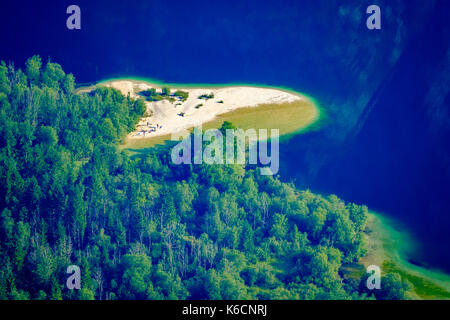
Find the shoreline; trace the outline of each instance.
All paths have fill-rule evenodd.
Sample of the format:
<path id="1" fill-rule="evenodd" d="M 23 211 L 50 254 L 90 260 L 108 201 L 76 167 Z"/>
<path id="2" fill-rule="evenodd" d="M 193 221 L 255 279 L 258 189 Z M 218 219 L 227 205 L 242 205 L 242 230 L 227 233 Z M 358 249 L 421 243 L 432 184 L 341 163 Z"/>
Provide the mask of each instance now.
<path id="1" fill-rule="evenodd" d="M 145 83 L 157 87 L 161 88 L 165 86 L 176 89 L 185 88 L 195 88 L 216 89 L 234 87 L 250 87 L 266 89 L 273 89 L 304 97 L 312 101 L 316 102 L 314 98 L 304 93 L 301 93 L 293 89 L 288 87 L 267 85 L 258 83 L 243 83 L 239 82 L 219 83 L 167 83 L 163 81 L 156 79 L 145 77 L 141 77 L 126 76 L 122 77 L 117 77 L 107 78 L 99 81 L 90 86 L 91 87 L 105 83 L 116 81 L 130 81 L 136 83 Z M 80 87 L 76 90 L 84 88 Z"/>
<path id="2" fill-rule="evenodd" d="M 364 269 L 373 264 L 380 266 L 382 273 L 391 272 L 398 273 L 404 278 L 411 282 L 413 286 L 413 294 L 419 299 L 450 299 L 450 275 L 440 270 L 427 268 L 410 262 L 412 258 L 420 254 L 421 249 L 420 244 L 403 224 L 392 218 L 370 210 L 365 234 L 364 235 L 368 251 L 366 255 L 359 260 L 358 264 L 362 265 Z"/>
<path id="3" fill-rule="evenodd" d="M 172 134 L 185 130 L 191 131 L 195 126 L 201 126 L 207 129 L 220 127 L 222 121 L 230 121 L 238 127 L 243 129 L 254 128 L 280 129 L 280 138 L 287 139 L 292 136 L 317 127 L 321 121 L 323 111 L 313 98 L 290 89 L 256 85 L 242 84 L 165 84 L 161 82 L 146 79 L 132 78 L 119 78 L 100 81 L 94 86 L 77 88 L 77 93 L 89 92 L 99 85 L 117 89 L 126 97 L 129 93 L 132 98 L 144 98 L 147 116 L 142 117 L 134 131 L 128 134 L 121 148 L 142 148 L 151 147 L 169 140 Z M 163 96 L 161 101 L 149 101 L 143 94 L 151 89 L 156 91 L 160 98 L 162 88 L 174 89 L 169 95 Z M 189 94 L 184 101 L 173 94 L 175 90 Z M 205 99 L 200 96 L 212 96 Z"/>

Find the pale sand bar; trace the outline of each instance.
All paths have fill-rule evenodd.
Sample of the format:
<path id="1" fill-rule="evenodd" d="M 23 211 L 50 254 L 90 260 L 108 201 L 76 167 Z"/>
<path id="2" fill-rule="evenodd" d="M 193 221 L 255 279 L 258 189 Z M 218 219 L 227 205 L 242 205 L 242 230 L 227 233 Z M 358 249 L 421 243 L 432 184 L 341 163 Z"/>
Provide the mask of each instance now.
<path id="1" fill-rule="evenodd" d="M 134 131 L 127 136 L 127 140 L 144 139 L 167 135 L 174 133 L 210 122 L 219 116 L 237 109 L 247 107 L 252 108 L 257 106 L 290 104 L 300 102 L 310 105 L 313 110 L 310 123 L 314 122 L 318 117 L 319 112 L 311 102 L 304 96 L 279 89 L 244 86 L 215 87 L 211 88 L 175 87 L 168 86 L 173 94 L 177 89 L 189 93 L 187 101 L 181 101 L 177 97 L 173 103 L 167 100 L 157 101 L 146 101 L 147 114 L 152 116 L 142 118 Z M 123 94 L 136 98 L 141 97 L 142 92 L 154 87 L 159 94 L 163 86 L 156 84 L 134 80 L 110 80 L 99 84 L 117 89 Z M 207 100 L 198 98 L 199 96 L 214 94 L 214 97 Z M 201 107 L 195 108 L 201 103 Z M 278 116 L 273 113 L 273 117 Z"/>

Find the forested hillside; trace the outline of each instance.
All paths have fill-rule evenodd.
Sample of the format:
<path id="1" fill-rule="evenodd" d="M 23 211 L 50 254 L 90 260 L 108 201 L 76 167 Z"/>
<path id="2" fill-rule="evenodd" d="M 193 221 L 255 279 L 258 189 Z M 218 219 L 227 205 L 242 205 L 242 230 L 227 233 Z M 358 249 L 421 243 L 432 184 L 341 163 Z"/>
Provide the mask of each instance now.
<path id="1" fill-rule="evenodd" d="M 37 55 L 27 61 L 23 72 L 2 62 L 0 71 L 0 299 L 329 299 L 366 298 L 368 293 L 362 282 L 345 280 L 339 270 L 343 263 L 357 261 L 365 252 L 362 234 L 367 216 L 367 207 L 351 204 L 346 204 L 335 196 L 324 197 L 307 191 L 299 191 L 291 184 L 282 183 L 276 177 L 260 175 L 257 169 L 240 165 L 173 165 L 168 148 L 131 157 L 127 151 L 119 151 L 117 146 L 146 110 L 143 101 L 131 99 L 110 88 L 98 88 L 90 93 L 74 94 L 74 76 L 64 73 L 60 65 L 49 62 L 43 65 Z M 382 290 L 376 293 L 377 298 L 404 298 L 407 284 L 391 275 Z M 81 290 L 70 290 L 65 287 L 67 265 L 79 265 L 82 273 Z"/>

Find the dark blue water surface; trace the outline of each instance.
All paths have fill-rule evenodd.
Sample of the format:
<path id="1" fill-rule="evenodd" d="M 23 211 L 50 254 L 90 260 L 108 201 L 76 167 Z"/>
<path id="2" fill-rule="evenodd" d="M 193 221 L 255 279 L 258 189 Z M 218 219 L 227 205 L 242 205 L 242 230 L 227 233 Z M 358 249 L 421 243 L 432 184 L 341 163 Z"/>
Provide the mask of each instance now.
<path id="1" fill-rule="evenodd" d="M 288 87 L 314 96 L 326 111 L 327 119 L 320 130 L 295 137 L 281 146 L 281 177 L 286 180 L 294 180 L 298 186 L 325 193 L 334 193 L 347 200 L 365 204 L 396 217 L 407 224 L 425 244 L 424 262 L 450 271 L 450 112 L 450 22 L 450 1 L 395 0 L 385 1 L 338 0 L 290 1 L 167 1 L 50 1 L 1 1 L 0 6 L 0 59 L 20 65 L 34 53 L 61 64 L 66 72 L 73 72 L 78 82 L 89 83 L 112 77 L 127 76 L 148 77 L 171 83 L 249 83 Z M 380 5 L 382 17 L 382 30 L 366 29 L 366 7 L 372 4 Z M 67 30 L 65 9 L 72 4 L 81 6 L 82 30 Z"/>

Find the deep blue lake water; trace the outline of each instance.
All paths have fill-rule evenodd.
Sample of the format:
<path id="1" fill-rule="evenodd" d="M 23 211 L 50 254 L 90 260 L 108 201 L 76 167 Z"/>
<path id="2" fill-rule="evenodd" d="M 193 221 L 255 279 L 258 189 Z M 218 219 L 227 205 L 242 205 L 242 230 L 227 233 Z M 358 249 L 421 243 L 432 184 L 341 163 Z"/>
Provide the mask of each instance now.
<path id="1" fill-rule="evenodd" d="M 23 66 L 25 60 L 34 54 L 61 64 L 64 70 L 75 75 L 77 82 L 89 83 L 112 77 L 131 76 L 148 77 L 171 83 L 247 83 L 288 87 L 315 97 L 327 112 L 328 119 L 319 131 L 295 137 L 281 147 L 281 177 L 286 180 L 294 180 L 298 186 L 325 193 L 334 193 L 348 201 L 366 204 L 373 208 L 391 215 L 406 223 L 425 244 L 426 252 L 422 262 L 450 271 L 449 200 L 450 183 L 449 84 L 449 23 L 450 1 L 329 1 L 323 0 L 303 1 L 65 1 L 2 2 L 0 6 L 0 59 Z M 370 31 L 366 28 L 366 6 L 377 3 L 382 11 L 382 29 Z M 81 7 L 81 30 L 67 30 L 66 25 L 66 8 L 73 3 Z"/>

